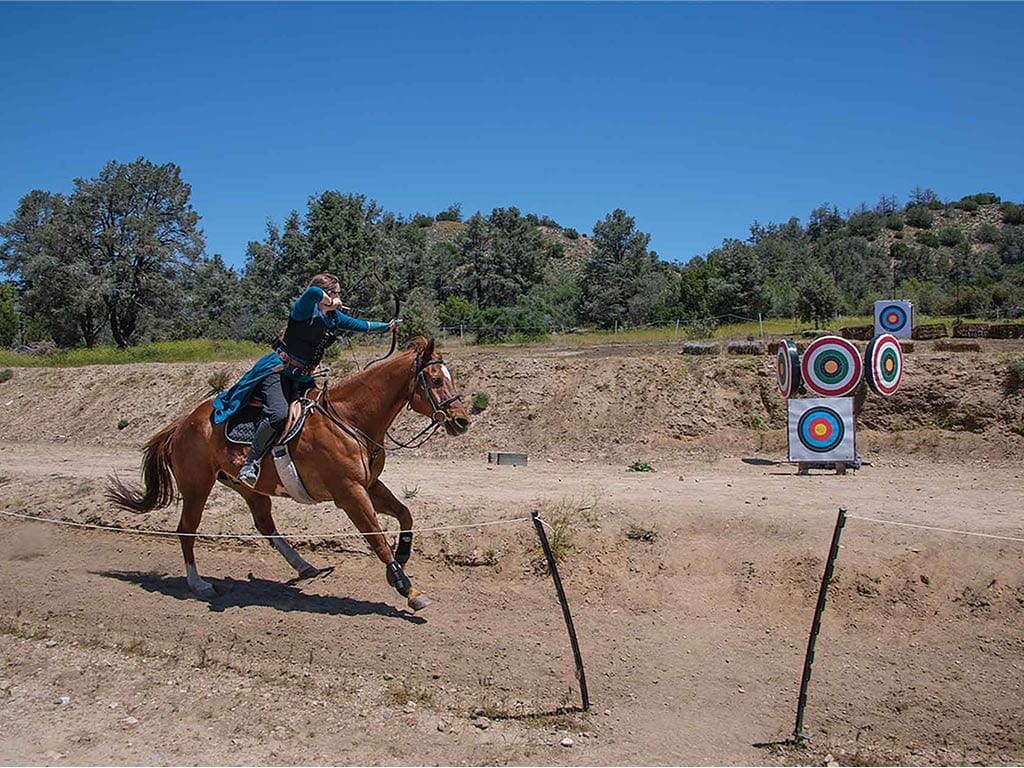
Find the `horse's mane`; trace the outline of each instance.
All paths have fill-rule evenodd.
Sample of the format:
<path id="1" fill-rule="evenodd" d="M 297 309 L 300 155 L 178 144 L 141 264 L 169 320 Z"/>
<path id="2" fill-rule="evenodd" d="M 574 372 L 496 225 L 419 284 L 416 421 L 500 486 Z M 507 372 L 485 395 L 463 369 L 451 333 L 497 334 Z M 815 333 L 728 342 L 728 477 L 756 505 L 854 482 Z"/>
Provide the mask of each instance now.
<path id="1" fill-rule="evenodd" d="M 358 370 L 348 374 L 335 384 L 329 388 L 331 397 L 338 402 L 342 402 L 380 378 L 389 376 L 393 370 L 409 367 L 413 358 L 427 349 L 431 341 L 421 336 L 416 336 L 411 339 L 401 351 L 385 359 L 374 363 L 367 368 Z"/>

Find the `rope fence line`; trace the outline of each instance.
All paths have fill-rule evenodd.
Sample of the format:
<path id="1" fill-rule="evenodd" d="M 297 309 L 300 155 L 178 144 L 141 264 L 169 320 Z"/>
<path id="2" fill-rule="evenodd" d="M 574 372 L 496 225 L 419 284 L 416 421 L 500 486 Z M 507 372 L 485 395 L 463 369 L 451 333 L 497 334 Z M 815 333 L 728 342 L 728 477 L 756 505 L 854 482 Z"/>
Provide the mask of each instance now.
<path id="1" fill-rule="evenodd" d="M 355 538 L 364 536 L 362 532 L 297 533 L 279 533 L 268 535 L 258 534 L 243 534 L 181 533 L 174 531 L 129 528 L 77 522 L 4 511 L 0 511 L 0 515 L 13 518 L 77 528 L 143 535 L 177 537 L 190 537 L 200 539 L 238 539 L 242 540 L 324 538 Z M 533 521 L 531 517 L 522 517 L 476 523 L 416 528 L 411 529 L 407 533 L 423 533 L 484 527 Z M 396 534 L 405 532 L 398 530 L 382 530 L 382 534 Z M 543 525 L 549 525 L 542 520 Z"/>
<path id="2" fill-rule="evenodd" d="M 362 532 L 292 533 L 278 533 L 269 535 L 230 533 L 225 534 L 203 533 L 179 533 L 175 531 L 129 528 L 77 522 L 4 511 L 0 511 L 0 515 L 25 520 L 77 528 L 143 535 L 177 537 L 185 536 L 200 539 L 224 539 L 257 540 L 266 539 L 351 538 L 364 537 Z M 1024 537 L 1009 536 L 954 529 L 847 514 L 846 518 L 888 525 L 960 535 L 1024 543 Z M 528 516 L 485 522 L 417 528 L 410 529 L 409 533 L 423 533 L 487 527 L 525 522 L 532 522 L 533 518 Z M 541 518 L 540 523 L 550 530 L 555 531 L 548 522 Z M 382 534 L 398 534 L 401 530 L 382 530 Z"/>
<path id="3" fill-rule="evenodd" d="M 856 519 L 864 521 L 879 523 L 885 525 L 890 525 L 962 535 L 989 538 L 1024 543 L 1024 538 L 953 529 L 917 524 L 885 520 L 848 514 L 846 514 L 847 519 Z"/>

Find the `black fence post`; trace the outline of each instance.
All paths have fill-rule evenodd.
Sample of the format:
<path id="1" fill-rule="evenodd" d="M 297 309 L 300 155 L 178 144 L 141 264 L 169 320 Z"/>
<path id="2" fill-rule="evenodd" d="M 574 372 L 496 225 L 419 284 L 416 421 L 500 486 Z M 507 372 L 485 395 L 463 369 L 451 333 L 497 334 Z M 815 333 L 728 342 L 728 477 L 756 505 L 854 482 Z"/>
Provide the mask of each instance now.
<path id="1" fill-rule="evenodd" d="M 590 707 L 589 697 L 582 659 L 574 626 L 564 590 L 561 583 L 554 557 L 541 520 L 539 511 L 534 510 L 531 515 L 553 579 L 567 628 L 576 665 L 576 673 L 580 687 L 583 711 L 587 711 Z"/>
<path id="2" fill-rule="evenodd" d="M 816 639 L 821 627 L 821 619 L 825 607 L 828 587 L 833 574 L 835 562 L 838 554 L 840 536 L 846 521 L 847 510 L 840 507 L 834 530 L 829 553 L 822 579 L 806 652 L 799 695 L 794 734 L 794 742 L 810 738 L 803 730 L 803 719 L 814 656 Z"/>

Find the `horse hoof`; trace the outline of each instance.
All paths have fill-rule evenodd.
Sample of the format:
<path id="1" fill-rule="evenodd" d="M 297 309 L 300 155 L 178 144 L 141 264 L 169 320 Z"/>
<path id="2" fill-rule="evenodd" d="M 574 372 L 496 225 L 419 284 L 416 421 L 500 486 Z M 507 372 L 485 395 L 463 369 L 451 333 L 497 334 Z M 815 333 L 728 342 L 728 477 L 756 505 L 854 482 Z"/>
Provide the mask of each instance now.
<path id="1" fill-rule="evenodd" d="M 216 597 L 216 592 L 213 586 L 209 584 L 207 584 L 200 587 L 194 588 L 193 592 L 197 598 L 204 600 L 210 600 Z"/>
<path id="2" fill-rule="evenodd" d="M 301 581 L 326 576 L 333 572 L 334 568 L 333 566 L 322 568 L 311 566 L 310 567 L 303 569 L 298 575 L 296 580 Z"/>
<path id="3" fill-rule="evenodd" d="M 408 603 L 409 607 L 414 611 L 419 611 L 424 609 L 431 605 L 433 601 L 425 595 L 421 594 L 409 598 Z"/>

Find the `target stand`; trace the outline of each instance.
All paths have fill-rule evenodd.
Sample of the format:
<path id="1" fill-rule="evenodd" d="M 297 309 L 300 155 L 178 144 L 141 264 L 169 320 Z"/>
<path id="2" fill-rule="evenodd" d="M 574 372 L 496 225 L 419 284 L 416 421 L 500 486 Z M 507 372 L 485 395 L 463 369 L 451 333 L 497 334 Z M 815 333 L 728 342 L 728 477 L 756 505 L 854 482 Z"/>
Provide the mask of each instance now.
<path id="1" fill-rule="evenodd" d="M 797 475 L 807 475 L 812 468 L 834 468 L 837 474 L 845 474 L 848 468 L 858 468 L 861 462 L 856 454 L 853 397 L 833 397 L 827 398 L 792 399 L 788 401 L 788 447 L 789 461 L 798 465 Z"/>

